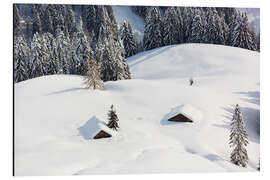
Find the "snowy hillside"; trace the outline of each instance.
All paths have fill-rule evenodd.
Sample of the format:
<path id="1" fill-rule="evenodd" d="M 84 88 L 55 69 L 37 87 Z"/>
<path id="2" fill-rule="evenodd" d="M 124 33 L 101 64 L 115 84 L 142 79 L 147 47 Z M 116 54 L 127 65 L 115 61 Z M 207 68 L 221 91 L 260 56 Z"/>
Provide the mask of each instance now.
<path id="1" fill-rule="evenodd" d="M 69 75 L 59 75 L 45 76 L 25 81 L 15 84 L 15 175 L 72 175 L 95 174 L 136 173 L 216 172 L 239 171 L 256 171 L 259 157 L 259 130 L 260 108 L 259 53 L 243 49 L 216 45 L 192 44 L 181 45 L 164 47 L 138 54 L 128 59 L 133 79 L 110 82 L 105 82 L 105 91 L 91 91 L 84 88 L 81 76 Z M 247 148 L 249 157 L 249 163 L 247 168 L 241 168 L 230 163 L 229 132 L 233 109 L 236 103 L 240 105 L 248 132 L 249 143 Z M 120 131 L 111 138 L 94 140 L 89 138 L 87 129 L 91 130 L 92 121 L 97 118 L 107 124 L 107 114 L 112 103 L 118 115 Z M 194 118 L 194 123 L 185 123 L 167 122 L 168 117 L 179 107 L 187 107 L 185 112 Z M 191 75 L 194 79 L 194 86 L 189 86 L 189 79 Z"/>

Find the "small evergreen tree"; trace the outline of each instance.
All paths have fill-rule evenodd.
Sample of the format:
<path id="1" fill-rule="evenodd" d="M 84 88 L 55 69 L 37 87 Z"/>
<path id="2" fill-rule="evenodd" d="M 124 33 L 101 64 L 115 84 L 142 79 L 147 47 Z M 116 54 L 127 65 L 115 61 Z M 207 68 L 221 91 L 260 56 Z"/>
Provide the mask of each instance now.
<path id="1" fill-rule="evenodd" d="M 107 125 L 108 127 L 117 131 L 119 127 L 118 122 L 119 120 L 115 110 L 113 109 L 113 105 L 111 105 L 111 108 L 108 114 L 108 119 L 109 121 Z"/>
<path id="2" fill-rule="evenodd" d="M 104 84 L 102 80 L 101 79 L 101 74 L 100 76 L 101 69 L 98 65 L 96 61 L 94 60 L 89 60 L 88 63 L 88 69 L 85 80 L 84 84 L 85 84 L 88 89 L 94 89 L 92 90 L 98 89 L 103 90 L 104 88 Z"/>
<path id="3" fill-rule="evenodd" d="M 247 137 L 248 135 L 245 129 L 241 111 L 240 110 L 238 103 L 235 108 L 235 110 L 232 121 L 231 126 L 230 142 L 229 143 L 231 148 L 233 148 L 233 150 L 231 153 L 231 161 L 235 164 L 239 166 L 246 167 L 248 162 L 248 154 L 246 148 L 248 141 Z"/>

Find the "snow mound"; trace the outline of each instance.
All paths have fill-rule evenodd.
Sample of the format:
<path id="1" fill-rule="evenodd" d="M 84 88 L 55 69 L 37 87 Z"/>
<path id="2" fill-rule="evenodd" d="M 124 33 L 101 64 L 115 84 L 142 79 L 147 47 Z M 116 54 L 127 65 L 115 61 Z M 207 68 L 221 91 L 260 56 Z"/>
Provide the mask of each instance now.
<path id="1" fill-rule="evenodd" d="M 171 109 L 171 110 L 167 117 L 169 118 L 167 119 L 169 119 L 179 114 L 181 114 L 192 120 L 195 123 L 201 121 L 201 120 L 203 117 L 203 116 L 200 110 L 199 110 L 195 108 L 189 104 L 183 104 L 185 105 L 181 105 Z"/>

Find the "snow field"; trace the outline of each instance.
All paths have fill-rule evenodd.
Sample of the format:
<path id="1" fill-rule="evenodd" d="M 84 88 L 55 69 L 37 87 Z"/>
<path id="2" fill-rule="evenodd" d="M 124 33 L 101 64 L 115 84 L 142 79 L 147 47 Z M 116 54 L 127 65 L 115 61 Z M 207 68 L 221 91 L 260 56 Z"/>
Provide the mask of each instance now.
<path id="1" fill-rule="evenodd" d="M 40 77 L 15 84 L 15 175 L 70 175 L 93 174 L 139 173 L 214 172 L 241 171 L 255 171 L 258 163 L 259 153 L 259 86 L 259 53 L 237 48 L 216 45 L 194 44 L 185 45 L 169 46 L 141 53 L 132 57 L 127 60 L 131 68 L 132 79 L 113 82 L 105 82 L 105 91 L 91 91 L 84 88 L 83 83 L 83 77 L 71 75 L 56 75 Z M 230 151 L 228 143 L 229 137 L 229 124 L 231 120 L 233 109 L 236 103 L 240 105 L 248 131 L 249 139 L 248 151 L 250 160 L 247 168 L 240 168 L 229 162 Z M 120 132 L 111 138 L 92 140 L 85 138 L 84 132 L 80 131 L 92 117 L 97 116 L 103 122 L 107 123 L 107 114 L 111 104 L 114 104 L 119 120 Z M 168 115 L 172 109 L 183 105 L 187 105 L 201 113 L 200 120 L 193 123 L 176 123 L 166 121 Z M 189 86 L 189 79 L 192 75 L 194 79 L 194 86 Z"/>

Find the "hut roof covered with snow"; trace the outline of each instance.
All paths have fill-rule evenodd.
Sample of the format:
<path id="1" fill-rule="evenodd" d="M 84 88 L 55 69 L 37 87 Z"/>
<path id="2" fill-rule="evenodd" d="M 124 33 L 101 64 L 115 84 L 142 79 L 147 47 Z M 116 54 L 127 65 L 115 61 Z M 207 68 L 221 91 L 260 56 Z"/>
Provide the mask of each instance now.
<path id="1" fill-rule="evenodd" d="M 201 120 L 202 119 L 202 115 L 201 111 L 188 104 L 183 104 L 185 105 L 178 106 L 174 108 L 172 108 L 171 112 L 167 115 L 167 119 L 170 121 L 185 122 L 196 122 Z"/>

